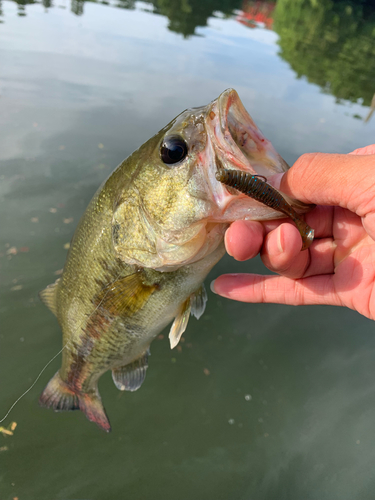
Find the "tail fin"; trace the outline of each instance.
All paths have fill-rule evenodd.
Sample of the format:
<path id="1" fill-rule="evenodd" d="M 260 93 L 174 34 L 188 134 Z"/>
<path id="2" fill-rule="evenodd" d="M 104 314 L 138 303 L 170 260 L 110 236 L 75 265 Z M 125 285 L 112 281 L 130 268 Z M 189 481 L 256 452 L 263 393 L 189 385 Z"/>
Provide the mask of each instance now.
<path id="1" fill-rule="evenodd" d="M 96 394 L 83 394 L 79 399 L 80 410 L 83 411 L 87 418 L 91 421 L 95 423 L 102 429 L 107 432 L 111 432 L 111 427 L 100 397 L 98 393 Z"/>
<path id="2" fill-rule="evenodd" d="M 99 427 L 109 433 L 111 428 L 108 418 L 102 404 L 98 392 L 87 394 L 89 393 L 78 394 L 68 387 L 61 378 L 58 371 L 47 385 L 40 397 L 39 404 L 44 407 L 51 408 L 56 411 L 62 411 L 81 410 L 89 420 L 97 424 Z"/>

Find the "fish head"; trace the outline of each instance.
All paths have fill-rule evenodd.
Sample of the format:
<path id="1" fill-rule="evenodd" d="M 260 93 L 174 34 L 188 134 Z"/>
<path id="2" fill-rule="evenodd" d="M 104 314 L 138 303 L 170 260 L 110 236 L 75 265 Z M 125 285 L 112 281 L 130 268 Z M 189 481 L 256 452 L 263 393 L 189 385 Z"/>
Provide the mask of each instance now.
<path id="1" fill-rule="evenodd" d="M 225 230 L 232 221 L 240 219 L 263 220 L 280 217 L 280 213 L 220 183 L 215 177 L 220 168 L 239 170 L 271 179 L 273 175 L 286 171 L 289 167 L 263 135 L 245 109 L 236 91 L 229 88 L 207 106 L 186 110 L 140 148 L 120 167 L 132 172 L 118 197 L 113 219 L 113 242 L 116 251 L 122 259 L 132 264 L 168 271 L 199 260 L 211 253 L 222 243 Z"/>

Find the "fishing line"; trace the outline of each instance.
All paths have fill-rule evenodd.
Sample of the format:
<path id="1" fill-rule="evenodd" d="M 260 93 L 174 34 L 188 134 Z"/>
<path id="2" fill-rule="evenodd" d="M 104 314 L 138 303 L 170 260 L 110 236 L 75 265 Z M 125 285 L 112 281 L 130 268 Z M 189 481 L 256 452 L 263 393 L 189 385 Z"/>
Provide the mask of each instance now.
<path id="1" fill-rule="evenodd" d="M 60 350 L 56 355 L 51 358 L 49 362 L 45 365 L 38 375 L 37 377 L 29 388 L 15 401 L 9 409 L 5 416 L 0 420 L 0 424 L 1 423 L 5 420 L 16 405 L 35 385 L 36 384 L 43 373 L 50 364 L 67 346 L 69 342 L 67 342 Z"/>
<path id="2" fill-rule="evenodd" d="M 42 369 L 34 381 L 28 389 L 20 396 L 16 400 L 11 406 L 5 416 L 0 420 L 0 424 L 7 418 L 13 409 L 24 396 L 29 393 L 36 384 L 46 369 L 64 350 L 70 342 L 69 340 L 47 363 Z M 114 280 L 108 285 L 102 288 L 99 293 L 106 288 L 109 288 L 99 303 L 89 316 L 87 319 L 88 321 L 91 317 L 97 310 L 101 305 L 109 291 L 110 286 L 117 281 L 121 274 L 121 271 Z M 74 333 L 75 334 L 82 327 L 83 321 L 77 328 Z"/>

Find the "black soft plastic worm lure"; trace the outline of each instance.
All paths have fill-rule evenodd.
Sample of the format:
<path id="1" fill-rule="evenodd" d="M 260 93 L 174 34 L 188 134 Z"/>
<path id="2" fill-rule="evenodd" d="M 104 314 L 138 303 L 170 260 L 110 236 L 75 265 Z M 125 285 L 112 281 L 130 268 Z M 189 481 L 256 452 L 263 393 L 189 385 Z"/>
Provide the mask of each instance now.
<path id="1" fill-rule="evenodd" d="M 228 170 L 221 167 L 216 174 L 217 180 L 226 185 L 234 188 L 261 203 L 283 213 L 292 219 L 300 233 L 303 241 L 302 250 L 308 249 L 314 238 L 314 230 L 305 223 L 279 192 L 267 183 L 267 179 L 262 176 L 249 174 L 249 173 L 237 170 Z"/>

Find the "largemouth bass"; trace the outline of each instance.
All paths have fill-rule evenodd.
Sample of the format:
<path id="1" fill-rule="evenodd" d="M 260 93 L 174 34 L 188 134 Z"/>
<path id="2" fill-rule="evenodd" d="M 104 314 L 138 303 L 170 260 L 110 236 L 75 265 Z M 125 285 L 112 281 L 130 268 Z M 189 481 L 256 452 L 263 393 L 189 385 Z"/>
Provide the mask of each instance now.
<path id="1" fill-rule="evenodd" d="M 40 404 L 58 411 L 78 409 L 105 431 L 111 430 L 98 390 L 98 379 L 109 369 L 119 390 L 135 391 L 142 385 L 146 374 L 150 344 L 163 328 L 173 321 L 169 335 L 172 348 L 176 346 L 186 328 L 190 314 L 200 317 L 203 313 L 207 298 L 203 282 L 208 273 L 224 254 L 224 233 L 230 223 L 238 219 L 267 220 L 283 217 L 282 213 L 222 184 L 216 177 L 220 169 L 242 171 L 252 175 L 265 176 L 272 185 L 272 176 L 290 168 L 257 127 L 243 106 L 236 92 L 230 88 L 207 106 L 186 110 L 137 150 L 117 168 L 97 191 L 82 217 L 75 232 L 61 278 L 41 292 L 41 299 L 57 317 L 63 332 L 62 366 L 45 388 L 40 398 Z M 294 200 L 286 200 L 299 212 L 307 211 L 309 207 Z"/>

